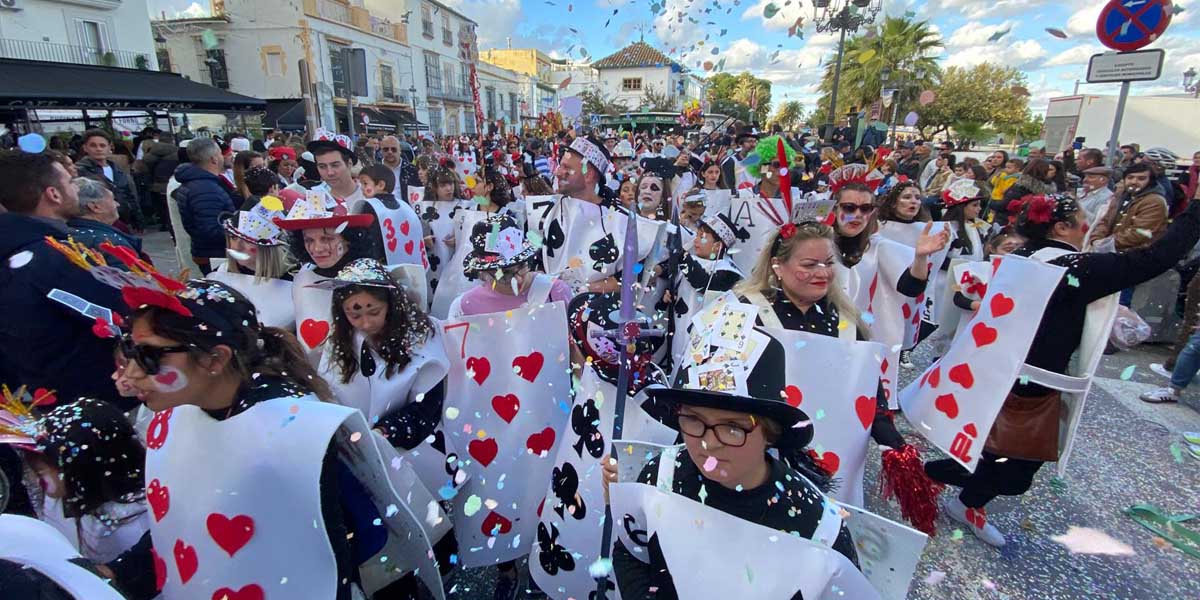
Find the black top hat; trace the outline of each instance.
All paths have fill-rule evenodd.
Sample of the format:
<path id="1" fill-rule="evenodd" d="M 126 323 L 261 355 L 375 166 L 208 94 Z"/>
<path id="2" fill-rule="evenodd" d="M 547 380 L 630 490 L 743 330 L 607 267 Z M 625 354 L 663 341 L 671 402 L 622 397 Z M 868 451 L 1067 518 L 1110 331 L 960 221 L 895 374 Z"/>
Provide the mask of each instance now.
<path id="1" fill-rule="evenodd" d="M 469 274 L 527 264 L 539 251 L 525 239 L 520 227 L 510 213 L 500 213 L 487 217 L 473 226 L 470 237 L 473 248 L 464 260 L 464 271 Z M 510 229 L 509 234 L 514 247 L 507 252 L 501 252 L 495 247 L 489 250 L 489 236 L 497 235 Z M 504 239 L 497 242 L 503 245 Z"/>
<path id="2" fill-rule="evenodd" d="M 357 158 L 352 148 L 352 143 L 348 136 L 335 134 L 325 130 L 319 130 L 313 140 L 307 143 L 306 150 L 311 153 L 315 157 L 320 153 L 325 153 L 331 151 L 339 151 L 350 165 L 357 163 Z"/>
<path id="3" fill-rule="evenodd" d="M 804 412 L 786 401 L 785 394 L 786 352 L 781 343 L 768 335 L 769 340 L 763 352 L 748 373 L 739 373 L 735 368 L 733 376 L 744 378 L 745 395 L 722 387 L 722 379 L 718 377 L 706 378 L 697 388 L 689 385 L 689 370 L 698 366 L 690 365 L 682 370 L 674 388 L 648 388 L 647 393 L 652 401 L 670 405 L 674 408 L 682 405 L 706 407 L 751 414 L 772 419 L 783 428 L 783 433 L 775 443 L 776 447 L 793 449 L 806 447 L 813 439 L 813 423 Z M 673 417 L 664 423 L 678 430 L 678 422 Z"/>

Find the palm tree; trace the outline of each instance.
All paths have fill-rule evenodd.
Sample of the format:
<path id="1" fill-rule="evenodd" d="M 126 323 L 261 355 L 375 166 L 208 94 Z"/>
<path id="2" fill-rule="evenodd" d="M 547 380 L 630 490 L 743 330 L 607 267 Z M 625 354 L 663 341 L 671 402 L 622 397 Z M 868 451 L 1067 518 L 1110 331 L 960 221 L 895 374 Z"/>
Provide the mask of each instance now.
<path id="1" fill-rule="evenodd" d="M 778 125 L 785 130 L 794 130 L 803 118 L 804 110 L 802 104 L 798 101 L 786 101 L 779 106 L 775 114 L 770 120 L 770 124 Z"/>
<path id="2" fill-rule="evenodd" d="M 917 21 L 904 17 L 886 17 L 883 23 L 864 34 L 855 36 L 846 42 L 839 87 L 838 113 L 843 114 L 851 107 L 866 107 L 879 98 L 884 85 L 880 76 L 886 67 L 891 73 L 888 86 L 902 80 L 908 83 L 910 92 L 905 98 L 906 103 L 913 101 L 911 90 L 935 85 L 941 73 L 936 58 L 943 45 L 940 36 L 931 29 L 928 21 Z M 827 62 L 820 89 L 823 94 L 818 104 L 820 114 L 828 111 L 830 94 L 834 77 L 835 62 Z M 917 80 L 914 75 L 918 69 L 924 70 L 924 77 Z"/>

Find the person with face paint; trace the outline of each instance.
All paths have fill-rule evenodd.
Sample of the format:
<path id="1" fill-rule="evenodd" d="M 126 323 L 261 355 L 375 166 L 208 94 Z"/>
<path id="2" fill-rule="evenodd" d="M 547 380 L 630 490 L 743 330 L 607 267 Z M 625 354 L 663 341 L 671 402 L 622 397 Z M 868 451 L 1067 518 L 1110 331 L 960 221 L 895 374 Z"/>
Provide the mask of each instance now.
<path id="1" fill-rule="evenodd" d="M 260 322 L 269 326 L 291 329 L 295 326 L 295 316 L 292 299 L 292 263 L 287 247 L 287 235 L 272 219 L 283 216 L 283 212 L 270 210 L 261 201 L 250 210 L 224 214 L 221 219 L 227 238 L 227 259 L 223 264 L 207 275 L 208 279 L 220 281 L 239 291 L 255 304 Z"/>
<path id="2" fill-rule="evenodd" d="M 785 141 L 783 145 L 786 157 L 778 157 L 778 136 L 771 136 L 758 142 L 753 153 L 758 157 L 758 162 L 748 164 L 746 168 L 747 174 L 757 182 L 753 188 L 754 194 L 765 199 L 770 199 L 783 197 L 782 183 L 779 173 L 782 166 L 787 166 L 795 160 L 796 153 Z"/>
<path id="3" fill-rule="evenodd" d="M 34 416 L 26 406 L 35 407 L 53 402 L 52 393 L 41 390 L 38 397 L 25 394 L 23 389 L 13 393 L 4 387 L 4 398 L 0 400 L 0 443 L 13 444 L 20 452 L 26 467 L 27 484 L 39 519 L 55 527 L 73 544 L 83 557 L 97 563 L 109 563 L 136 544 L 148 531 L 151 517 L 147 505 L 143 474 L 145 449 L 125 414 L 109 403 L 87 398 L 57 406 L 40 417 Z"/>
<path id="4" fill-rule="evenodd" d="M 638 215 L 646 219 L 659 221 L 667 219 L 670 211 L 671 189 L 670 182 L 676 171 L 669 159 L 650 158 L 641 160 L 643 172 L 637 181 L 636 203 Z"/>
<path id="5" fill-rule="evenodd" d="M 297 334 L 313 365 L 319 364 L 325 341 L 331 329 L 331 291 L 311 287 L 317 280 L 332 278 L 346 265 L 359 258 L 383 258 L 382 249 L 376 245 L 368 228 L 373 225 L 375 216 L 371 214 L 350 214 L 345 206 L 338 204 L 325 193 L 312 189 L 305 197 L 295 202 L 284 218 L 276 217 L 272 221 L 290 235 L 291 252 L 302 267 L 293 277 L 292 296 Z"/>
<path id="6" fill-rule="evenodd" d="M 388 588 L 404 575 L 404 569 L 383 573 L 369 569 L 381 556 L 400 556 L 402 546 L 416 542 L 418 524 L 387 508 L 406 504 L 386 483 L 388 476 L 373 433 L 358 410 L 331 403 L 332 394 L 290 332 L 260 324 L 253 304 L 234 289 L 213 280 L 174 281 L 129 254 L 115 253 L 139 281 L 111 278 L 102 259 L 66 243 L 55 247 L 77 265 L 120 291 L 133 314 L 119 326 L 98 322 L 97 333 L 120 336 L 119 349 L 128 362 L 122 373 L 137 391 L 137 397 L 153 415 L 146 430 L 145 495 L 153 516 L 148 534 L 100 571 L 130 598 L 210 596 L 248 588 L 268 598 L 301 588 L 315 597 L 347 600 Z M 388 519 L 386 528 L 361 524 Z"/>

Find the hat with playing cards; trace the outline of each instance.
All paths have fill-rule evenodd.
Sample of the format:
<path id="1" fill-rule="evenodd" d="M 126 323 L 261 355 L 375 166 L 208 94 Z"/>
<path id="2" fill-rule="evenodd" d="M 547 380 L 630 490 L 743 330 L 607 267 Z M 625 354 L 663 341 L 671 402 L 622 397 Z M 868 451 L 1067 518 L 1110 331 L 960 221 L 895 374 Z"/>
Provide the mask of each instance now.
<path id="1" fill-rule="evenodd" d="M 472 249 L 464 261 L 464 272 L 471 273 L 486 271 L 502 270 L 514 266 L 525 264 L 536 255 L 538 250 L 525 239 L 523 232 L 509 213 L 501 213 L 486 218 L 473 226 L 470 237 Z"/>
<path id="2" fill-rule="evenodd" d="M 395 288 L 399 286 L 392 277 L 388 268 L 375 259 L 367 258 L 361 258 L 350 262 L 342 268 L 334 278 L 319 280 L 307 286 L 313 288 L 332 290 L 352 285 L 368 286 L 386 288 Z"/>
<path id="3" fill-rule="evenodd" d="M 320 229 L 339 228 L 344 224 L 348 227 L 366 227 L 374 222 L 374 215 L 370 213 L 349 214 L 345 206 L 339 203 L 326 192 L 319 189 L 307 190 L 305 197 L 294 202 L 286 215 L 273 217 L 273 223 L 285 231 L 300 231 L 310 229 Z"/>
<path id="4" fill-rule="evenodd" d="M 264 198 L 249 211 L 243 211 L 224 213 L 218 217 L 228 235 L 259 246 L 280 246 L 286 244 L 287 240 L 283 231 L 273 220 L 277 216 L 282 216 L 282 210 L 273 210 L 264 204 L 271 204 L 282 209 L 282 201 L 277 198 L 269 196 Z"/>
<path id="5" fill-rule="evenodd" d="M 321 128 L 316 133 L 311 141 L 306 146 L 306 150 L 315 156 L 332 151 L 340 152 L 349 165 L 353 165 L 357 162 L 357 158 L 352 149 L 353 144 L 348 136 L 340 134 Z"/>
<path id="6" fill-rule="evenodd" d="M 643 405 L 650 414 L 662 414 L 667 410 L 672 416 L 663 423 L 678 430 L 678 422 L 675 416 L 680 405 L 697 406 L 750 414 L 771 419 L 783 428 L 783 433 L 772 446 L 783 448 L 803 448 L 813 439 L 813 423 L 804 412 L 786 401 L 786 352 L 780 342 L 757 328 L 749 327 L 742 331 L 754 331 L 754 343 L 763 345 L 761 352 L 751 365 L 737 359 L 738 352 L 710 351 L 697 362 L 686 362 L 678 377 L 675 387 L 647 387 L 648 400 Z"/>

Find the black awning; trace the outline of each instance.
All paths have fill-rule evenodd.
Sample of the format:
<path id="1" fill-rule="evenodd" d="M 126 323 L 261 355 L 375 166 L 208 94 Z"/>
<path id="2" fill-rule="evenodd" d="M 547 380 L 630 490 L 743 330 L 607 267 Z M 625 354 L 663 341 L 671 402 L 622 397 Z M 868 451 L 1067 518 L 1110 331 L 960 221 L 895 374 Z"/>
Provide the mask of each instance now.
<path id="1" fill-rule="evenodd" d="M 382 131 L 395 132 L 398 124 L 394 119 L 375 108 L 370 106 L 356 106 L 354 109 L 356 120 L 356 126 L 364 127 L 368 131 Z"/>
<path id="2" fill-rule="evenodd" d="M 0 60 L 0 108 L 66 109 L 71 110 L 136 110 L 186 112 L 241 113 L 262 112 L 266 107 L 266 101 L 233 93 L 186 79 L 179 75 L 154 71 L 7 59 Z"/>
<path id="3" fill-rule="evenodd" d="M 380 110 L 398 123 L 403 130 L 427 130 L 428 126 L 419 121 L 412 112 L 405 110 L 381 108 Z"/>
<path id="4" fill-rule="evenodd" d="M 272 128 L 281 131 L 305 131 L 306 125 L 304 106 L 302 100 L 290 99 L 283 99 L 279 100 L 266 100 L 266 112 L 262 122 L 264 127 Z"/>

